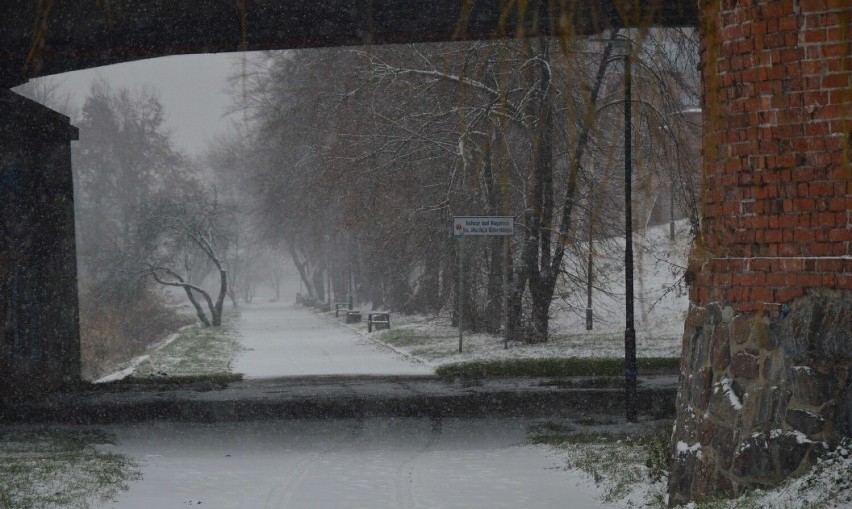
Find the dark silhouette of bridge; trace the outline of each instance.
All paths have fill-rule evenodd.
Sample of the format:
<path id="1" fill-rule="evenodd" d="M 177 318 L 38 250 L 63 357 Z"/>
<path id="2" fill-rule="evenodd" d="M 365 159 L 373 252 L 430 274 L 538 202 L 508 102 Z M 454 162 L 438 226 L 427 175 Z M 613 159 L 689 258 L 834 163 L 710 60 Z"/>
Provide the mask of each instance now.
<path id="1" fill-rule="evenodd" d="M 374 44 L 429 42 L 547 34 L 593 34 L 610 27 L 639 26 L 696 26 L 698 6 L 694 0 L 642 0 L 638 2 L 617 0 L 574 0 L 554 2 L 554 11 L 542 0 L 529 1 L 526 15 L 522 15 L 514 3 L 497 0 L 336 0 L 310 1 L 282 0 L 119 0 L 74 2 L 33 0 L 17 2 L 4 6 L 2 27 L 0 31 L 0 85 L 12 87 L 34 77 L 146 58 L 180 54 Z"/>

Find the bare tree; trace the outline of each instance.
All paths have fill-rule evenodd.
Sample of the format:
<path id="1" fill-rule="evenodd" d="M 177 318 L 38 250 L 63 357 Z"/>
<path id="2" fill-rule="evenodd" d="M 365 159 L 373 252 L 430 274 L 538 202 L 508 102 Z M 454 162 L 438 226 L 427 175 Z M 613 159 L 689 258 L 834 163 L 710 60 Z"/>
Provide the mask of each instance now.
<path id="1" fill-rule="evenodd" d="M 618 180 L 612 176 L 619 157 L 623 75 L 608 41 L 540 39 L 528 41 L 489 41 L 345 50 L 341 49 L 269 53 L 251 64 L 242 78 L 248 86 L 237 103 L 247 109 L 252 140 L 252 181 L 265 237 L 281 240 L 281 249 L 289 252 L 309 293 L 316 295 L 328 285 L 338 294 L 353 294 L 374 305 L 413 311 L 455 310 L 449 301 L 462 302 L 469 328 L 498 331 L 505 270 L 511 283 L 508 326 L 515 340 L 544 341 L 548 338 L 551 302 L 569 286 L 586 285 L 594 264 L 571 262 L 577 255 L 586 258 L 589 238 L 618 235 L 621 214 L 591 214 L 582 207 L 619 204 Z M 655 52 L 676 58 L 676 45 L 658 34 L 610 33 L 609 38 L 635 36 L 636 82 L 642 84 L 643 95 L 635 97 L 640 159 L 638 176 L 653 196 L 639 203 L 650 211 L 660 198 L 658 181 L 685 169 L 668 167 L 658 148 L 664 135 L 667 149 L 687 157 L 681 126 L 673 114 L 664 125 L 660 113 L 679 111 L 679 89 L 690 84 L 683 67 L 653 60 Z M 507 261 L 500 240 L 469 240 L 463 275 L 456 274 L 458 250 L 446 231 L 452 215 L 512 214 L 519 217 L 520 236 L 513 240 Z M 452 282 L 465 277 L 463 296 Z"/>
<path id="2" fill-rule="evenodd" d="M 215 194 L 209 196 L 201 191 L 190 194 L 186 194 L 179 199 L 168 199 L 157 200 L 154 205 L 145 211 L 142 227 L 148 246 L 148 252 L 142 261 L 145 272 L 162 285 L 182 288 L 193 305 L 202 324 L 206 326 L 220 326 L 222 322 L 222 309 L 228 286 L 228 280 L 226 266 L 219 253 L 226 247 L 228 234 L 226 227 L 228 210 L 220 205 Z M 198 254 L 216 269 L 218 288 L 215 300 L 208 291 L 191 281 L 193 266 L 191 259 Z M 195 296 L 201 296 L 206 303 L 209 318 Z"/>

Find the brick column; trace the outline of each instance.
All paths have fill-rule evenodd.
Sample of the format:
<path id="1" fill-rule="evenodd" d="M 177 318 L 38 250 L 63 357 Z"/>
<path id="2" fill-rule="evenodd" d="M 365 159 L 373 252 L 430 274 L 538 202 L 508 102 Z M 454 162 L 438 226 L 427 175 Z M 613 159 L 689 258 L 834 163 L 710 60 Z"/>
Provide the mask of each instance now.
<path id="1" fill-rule="evenodd" d="M 736 495 L 746 488 L 771 485 L 809 465 L 824 446 L 852 433 L 852 367 L 852 211 L 850 148 L 852 141 L 852 42 L 852 8 L 847 0 L 704 0 L 701 16 L 705 119 L 703 143 L 703 224 L 688 270 L 691 306 L 684 333 L 677 421 L 673 438 L 674 459 L 670 487 L 672 503 L 720 495 Z"/>

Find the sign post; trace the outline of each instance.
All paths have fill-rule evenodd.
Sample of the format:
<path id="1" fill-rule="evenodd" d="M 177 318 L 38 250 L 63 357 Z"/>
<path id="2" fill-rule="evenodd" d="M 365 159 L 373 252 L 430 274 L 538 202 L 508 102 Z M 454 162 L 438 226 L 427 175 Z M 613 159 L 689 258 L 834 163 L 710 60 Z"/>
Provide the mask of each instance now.
<path id="1" fill-rule="evenodd" d="M 464 244 L 463 237 L 468 236 L 503 236 L 508 237 L 514 235 L 514 216 L 453 216 L 452 236 L 459 237 L 458 255 L 459 257 L 458 296 L 459 353 L 462 353 L 463 341 L 464 314 L 463 301 L 463 273 Z M 503 306 L 505 323 L 504 328 L 505 335 L 503 347 L 508 348 L 508 276 L 504 270 L 504 285 Z M 504 255 L 506 259 L 505 264 L 508 268 L 508 258 L 510 254 L 509 243 L 507 237 L 505 245 Z"/>

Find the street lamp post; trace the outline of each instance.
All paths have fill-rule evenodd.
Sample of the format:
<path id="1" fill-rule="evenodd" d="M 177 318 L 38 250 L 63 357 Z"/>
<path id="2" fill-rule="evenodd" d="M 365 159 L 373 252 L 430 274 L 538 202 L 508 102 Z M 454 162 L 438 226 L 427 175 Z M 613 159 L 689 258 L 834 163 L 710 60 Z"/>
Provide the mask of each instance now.
<path id="1" fill-rule="evenodd" d="M 636 393 L 637 378 L 636 355 L 636 336 L 634 324 L 633 257 L 632 218 L 632 90 L 631 62 L 629 46 L 627 46 L 624 57 L 625 105 L 624 109 L 625 179 L 625 282 L 625 330 L 624 334 L 625 342 L 625 397 L 626 417 L 629 422 L 637 422 Z"/>

